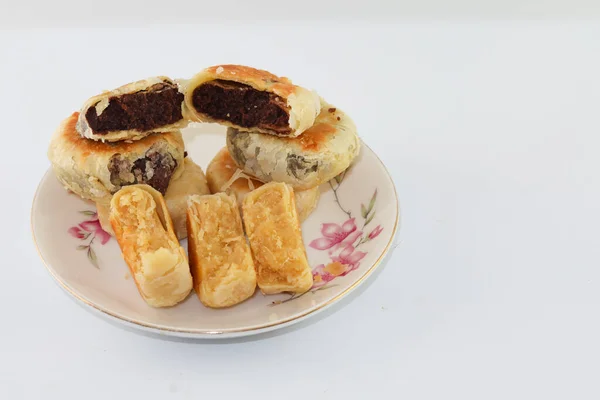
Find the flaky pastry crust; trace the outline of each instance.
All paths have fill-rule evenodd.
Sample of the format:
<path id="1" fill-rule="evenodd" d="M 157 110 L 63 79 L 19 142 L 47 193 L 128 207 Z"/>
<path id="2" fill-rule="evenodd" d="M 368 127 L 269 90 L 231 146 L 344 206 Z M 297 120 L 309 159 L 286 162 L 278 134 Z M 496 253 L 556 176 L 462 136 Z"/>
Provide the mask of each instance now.
<path id="1" fill-rule="evenodd" d="M 284 183 L 271 182 L 249 193 L 246 197 L 243 204 L 243 219 L 245 228 L 254 257 L 257 273 L 257 283 L 263 293 L 270 294 L 285 292 L 304 293 L 312 287 L 313 281 L 312 272 L 307 259 L 295 206 L 294 201 L 293 189 Z"/>
<path id="2" fill-rule="evenodd" d="M 172 221 L 163 197 L 160 193 L 147 185 L 131 185 L 122 189 L 115 194 L 111 201 L 109 219 L 124 258 L 130 270 L 140 294 L 149 305 L 155 307 L 165 307 L 172 306 L 184 300 L 192 289 L 192 279 L 187 258 L 184 250 L 179 243 L 174 231 Z"/>
<path id="3" fill-rule="evenodd" d="M 323 101 L 322 109 L 313 126 L 298 137 L 292 138 L 279 138 L 258 133 L 243 132 L 233 128 L 228 128 L 227 135 L 227 146 L 231 156 L 240 169 L 262 181 L 267 182 L 273 181 L 286 183 L 290 185 L 296 190 L 305 190 L 327 182 L 348 168 L 360 151 L 360 140 L 356 132 L 356 128 L 353 122 L 347 114 Z"/>
<path id="4" fill-rule="evenodd" d="M 217 308 L 227 307 L 240 303 L 253 295 L 256 288 L 256 274 L 251 252 L 245 237 L 237 203 L 235 197 L 220 193 L 219 194 L 200 196 L 190 196 L 188 200 L 187 222 L 188 226 L 188 248 L 191 270 L 194 281 L 194 289 L 201 302 L 208 307 Z"/>
<path id="5" fill-rule="evenodd" d="M 235 195 L 239 205 L 241 206 L 246 195 L 253 190 L 265 184 L 240 170 L 231 157 L 226 147 L 221 149 L 209 164 L 206 173 L 209 187 L 212 193 L 225 192 Z M 320 197 L 320 188 L 317 186 L 312 188 L 300 191 L 295 191 L 295 201 L 300 222 L 302 222 L 313 212 L 317 205 Z"/>

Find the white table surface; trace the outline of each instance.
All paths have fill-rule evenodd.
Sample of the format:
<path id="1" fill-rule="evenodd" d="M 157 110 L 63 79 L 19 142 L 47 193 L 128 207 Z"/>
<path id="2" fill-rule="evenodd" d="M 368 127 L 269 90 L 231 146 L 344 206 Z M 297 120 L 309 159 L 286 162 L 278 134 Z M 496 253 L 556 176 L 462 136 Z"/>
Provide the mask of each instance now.
<path id="1" fill-rule="evenodd" d="M 600 217 L 600 23 L 561 20 L 540 22 L 370 22 L 301 22 L 240 24 L 150 25 L 134 29 L 111 26 L 52 28 L 13 24 L 0 31 L 0 109 L 3 144 L 0 160 L 2 192 L 0 323 L 0 399 L 212 399 L 249 398 L 326 399 L 361 398 L 373 394 L 382 399 L 596 399 L 600 397 L 600 249 L 598 245 Z M 401 200 L 402 220 L 398 246 L 387 263 L 364 286 L 329 311 L 289 329 L 246 339 L 196 342 L 157 339 L 122 329 L 84 310 L 59 289 L 41 263 L 31 239 L 29 213 L 35 187 L 49 165 L 45 155 L 49 138 L 56 125 L 90 95 L 135 79 L 158 74 L 186 77 L 206 66 L 224 62 L 249 64 L 291 77 L 300 84 L 313 88 L 353 117 L 361 135 L 388 166 Z"/>

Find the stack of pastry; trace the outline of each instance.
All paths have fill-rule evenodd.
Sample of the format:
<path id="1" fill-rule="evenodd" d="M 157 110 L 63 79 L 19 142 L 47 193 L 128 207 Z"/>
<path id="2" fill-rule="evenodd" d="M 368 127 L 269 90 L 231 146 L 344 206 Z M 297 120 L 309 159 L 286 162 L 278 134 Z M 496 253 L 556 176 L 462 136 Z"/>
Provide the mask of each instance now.
<path id="1" fill-rule="evenodd" d="M 225 178 L 229 175 L 222 171 L 231 164 L 229 157 L 244 175 L 261 182 L 281 182 L 289 184 L 296 191 L 312 190 L 344 171 L 358 154 L 360 142 L 353 122 L 347 115 L 321 98 L 314 92 L 295 85 L 289 79 L 276 76 L 268 72 L 244 66 L 222 65 L 206 69 L 195 76 L 185 85 L 185 104 L 192 120 L 203 122 L 216 122 L 227 126 L 227 152 L 220 152 L 208 168 L 207 173 L 212 191 L 224 185 L 229 188 L 232 184 Z"/>
<path id="2" fill-rule="evenodd" d="M 192 280 L 186 255 L 178 240 L 186 237 L 186 219 L 187 195 L 210 193 L 205 176 L 200 167 L 187 157 L 180 129 L 189 123 L 184 117 L 183 93 L 174 81 L 165 77 L 154 77 L 128 84 L 93 97 L 86 101 L 79 112 L 74 113 L 63 121 L 52 137 L 48 155 L 57 178 L 69 190 L 85 199 L 96 203 L 99 219 L 103 229 L 116 237 L 142 297 L 151 305 L 159 307 L 174 305 L 184 299 L 192 289 Z"/>
<path id="3" fill-rule="evenodd" d="M 244 66 L 222 65 L 205 69 L 181 85 L 168 78 L 158 77 L 132 83 L 89 99 L 79 112 L 68 117 L 53 135 L 48 154 L 56 175 L 64 186 L 81 197 L 95 202 L 102 227 L 116 237 L 140 293 L 147 303 L 156 307 L 171 306 L 185 299 L 193 287 L 202 303 L 213 308 L 229 307 L 251 297 L 258 286 L 264 294 L 285 292 L 302 293 L 310 289 L 313 282 L 301 234 L 301 223 L 316 207 L 319 197 L 319 186 L 344 171 L 359 152 L 359 140 L 350 118 L 314 93 L 268 72 Z M 180 130 L 191 121 L 219 123 L 228 127 L 225 145 L 208 165 L 206 178 L 201 168 L 187 158 Z M 189 260 L 178 240 L 187 237 Z"/>
<path id="4" fill-rule="evenodd" d="M 121 188 L 134 184 L 146 184 L 164 195 L 174 226 L 178 239 L 186 238 L 186 197 L 191 194 L 205 194 L 209 192 L 204 172 L 186 154 L 181 131 L 189 122 L 184 116 L 184 96 L 178 84 L 169 78 L 160 76 L 131 83 L 90 98 L 83 104 L 82 109 L 64 120 L 53 136 L 48 153 L 54 172 L 65 187 L 85 199 L 95 202 L 102 228 L 114 236 L 114 232 L 108 220 L 109 205 L 113 195 Z"/>
<path id="5" fill-rule="evenodd" d="M 185 103 L 189 118 L 194 121 L 219 123 L 228 127 L 226 145 L 207 166 L 207 179 L 212 193 L 223 192 L 230 194 L 229 204 L 241 205 L 243 222 L 253 256 L 258 287 L 266 294 L 285 292 L 303 293 L 312 287 L 312 276 L 302 240 L 300 224 L 316 207 L 319 197 L 319 186 L 346 170 L 359 151 L 359 141 L 354 124 L 348 116 L 329 104 L 315 93 L 292 83 L 289 79 L 276 76 L 266 71 L 238 65 L 218 65 L 201 71 L 184 85 Z M 218 213 L 204 212 L 205 218 L 197 218 L 198 201 L 190 200 L 192 215 L 191 224 L 212 226 L 220 224 L 226 226 L 225 220 L 218 222 Z M 190 255 L 195 247 L 202 255 L 210 252 L 193 244 L 203 240 L 190 233 Z M 215 265 L 214 260 L 202 262 L 201 257 L 195 257 L 200 273 L 209 274 L 202 265 Z M 201 299 L 203 279 L 200 274 L 195 274 L 195 286 Z M 224 235 L 223 241 L 215 247 L 226 248 L 231 235 Z M 231 272 L 226 256 L 220 270 Z M 202 237 L 206 237 L 208 230 L 197 229 Z M 224 281 L 231 282 L 232 277 L 228 274 Z M 205 209 L 211 208 L 208 202 L 202 204 Z M 213 232 L 210 236 L 214 239 L 218 234 Z M 245 280 L 254 279 L 245 274 Z"/>

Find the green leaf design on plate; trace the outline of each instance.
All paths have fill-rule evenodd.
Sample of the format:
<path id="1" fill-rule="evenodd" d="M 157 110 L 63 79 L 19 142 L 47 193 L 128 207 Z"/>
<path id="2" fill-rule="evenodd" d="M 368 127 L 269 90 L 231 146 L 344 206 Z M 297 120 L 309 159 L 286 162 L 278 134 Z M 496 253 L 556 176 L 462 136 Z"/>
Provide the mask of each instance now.
<path id="1" fill-rule="evenodd" d="M 376 189 L 371 199 L 367 210 L 367 214 L 371 212 L 372 211 L 376 201 L 377 195 L 377 189 Z"/>
<path id="2" fill-rule="evenodd" d="M 365 226 L 367 226 L 373 219 L 376 214 L 375 210 L 370 216 L 365 223 L 364 227 Z"/>
<path id="3" fill-rule="evenodd" d="M 88 248 L 88 245 L 78 245 L 77 248 L 77 250 L 84 250 Z"/>
<path id="4" fill-rule="evenodd" d="M 90 245 L 89 249 L 88 247 L 87 256 L 90 261 L 95 267 L 99 269 L 99 266 L 97 261 L 97 257 L 92 247 Z"/>
<path id="5" fill-rule="evenodd" d="M 345 176 L 346 172 L 346 170 L 336 176 L 334 179 L 338 185 L 338 186 L 341 185 L 342 182 Z"/>
<path id="6" fill-rule="evenodd" d="M 85 211 L 80 211 L 81 214 L 88 216 L 92 216 L 97 213 L 96 212 L 87 210 L 83 210 Z"/>
<path id="7" fill-rule="evenodd" d="M 365 218 L 366 220 L 368 213 L 368 212 L 365 206 L 361 202 L 361 214 L 364 220 Z"/>

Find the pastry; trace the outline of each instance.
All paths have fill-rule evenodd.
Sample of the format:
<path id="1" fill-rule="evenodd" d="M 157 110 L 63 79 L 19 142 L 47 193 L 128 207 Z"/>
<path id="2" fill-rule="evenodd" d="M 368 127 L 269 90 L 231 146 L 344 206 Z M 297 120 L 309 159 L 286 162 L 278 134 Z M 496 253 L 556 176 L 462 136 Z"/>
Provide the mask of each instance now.
<path id="1" fill-rule="evenodd" d="M 253 254 L 257 272 L 257 283 L 263 293 L 270 294 L 285 292 L 304 293 L 312 287 L 313 281 L 312 272 L 307 260 L 294 200 L 293 189 L 284 183 L 270 182 L 251 192 L 246 197 L 243 204 L 243 221 Z"/>
<path id="2" fill-rule="evenodd" d="M 192 289 L 192 279 L 185 251 L 180 245 L 175 234 L 165 201 L 160 193 L 148 185 L 132 185 L 119 190 L 113 197 L 111 201 L 109 218 L 120 248 L 141 295 L 148 304 L 154 307 L 166 307 L 174 305 L 184 300 Z"/>
<path id="3" fill-rule="evenodd" d="M 264 183 L 246 174 L 238 168 L 228 152 L 227 148 L 222 148 L 209 164 L 206 171 L 208 184 L 212 193 L 223 192 L 234 194 L 236 197 L 240 207 L 246 195 L 251 191 L 263 185 Z M 317 205 L 320 195 L 320 191 L 318 186 L 308 189 L 295 192 L 295 201 L 300 222 L 302 222 L 313 212 Z"/>
<path id="4" fill-rule="evenodd" d="M 314 125 L 300 136 L 295 138 L 282 138 L 256 133 L 245 132 L 232 128 L 228 128 L 227 137 L 227 144 L 230 154 L 237 165 L 246 173 L 266 182 L 274 181 L 288 183 L 296 190 L 303 190 L 317 186 L 328 181 L 347 169 L 359 152 L 360 148 L 360 140 L 356 132 L 356 128 L 352 120 L 340 110 L 324 102 L 321 111 Z"/>
<path id="5" fill-rule="evenodd" d="M 181 176 L 171 181 L 164 197 L 167 207 L 173 223 L 174 230 L 178 239 L 181 240 L 187 237 L 186 221 L 187 201 L 188 196 L 195 194 L 201 195 L 210 194 L 205 175 L 201 168 L 188 157 L 184 159 L 185 167 Z M 110 205 L 103 203 L 96 203 L 97 210 L 99 221 L 103 229 L 112 236 L 114 235 L 109 219 Z"/>
<path id="6" fill-rule="evenodd" d="M 208 307 L 217 308 L 228 307 L 239 303 L 252 296 L 256 288 L 256 274 L 251 252 L 245 237 L 237 203 L 235 197 L 222 193 L 202 196 L 195 195 L 189 197 L 188 202 L 187 217 L 188 231 L 188 250 L 195 291 L 202 303 Z"/>
<path id="7" fill-rule="evenodd" d="M 180 132 L 176 131 L 159 134 L 153 134 L 135 141 L 108 142 L 104 143 L 83 138 L 77 133 L 75 126 L 79 113 L 74 113 L 64 120 L 54 134 L 49 145 L 48 156 L 56 176 L 65 187 L 85 199 L 106 203 L 114 193 L 124 186 L 137 183 L 149 185 L 165 194 L 170 180 L 178 178 L 183 173 L 184 143 Z"/>
<path id="8" fill-rule="evenodd" d="M 85 138 L 104 141 L 137 140 L 151 133 L 162 132 L 169 132 L 180 129 L 186 126 L 188 122 L 183 116 L 183 104 L 184 96 L 175 82 L 167 77 L 154 77 L 130 83 L 111 91 L 107 91 L 91 98 L 85 102 L 80 112 L 77 125 L 77 131 Z"/>
<path id="9" fill-rule="evenodd" d="M 320 188 L 317 186 L 310 189 L 294 191 L 295 203 L 299 222 L 301 223 L 305 221 L 312 213 L 317 207 L 320 197 Z"/>
<path id="10" fill-rule="evenodd" d="M 259 132 L 278 136 L 293 137 L 298 136 L 312 125 L 320 110 L 320 103 L 317 93 L 295 85 L 289 79 L 276 76 L 266 71 L 239 65 L 219 65 L 205 69 L 183 84 L 185 95 L 185 103 L 191 119 L 201 122 L 215 122 L 241 130 Z"/>

